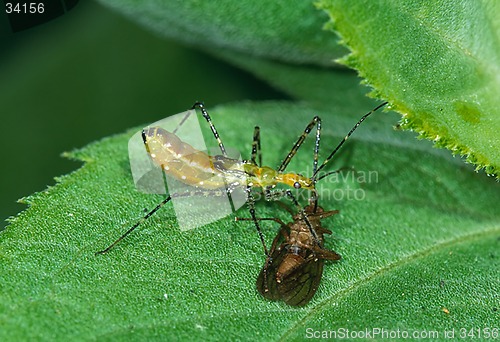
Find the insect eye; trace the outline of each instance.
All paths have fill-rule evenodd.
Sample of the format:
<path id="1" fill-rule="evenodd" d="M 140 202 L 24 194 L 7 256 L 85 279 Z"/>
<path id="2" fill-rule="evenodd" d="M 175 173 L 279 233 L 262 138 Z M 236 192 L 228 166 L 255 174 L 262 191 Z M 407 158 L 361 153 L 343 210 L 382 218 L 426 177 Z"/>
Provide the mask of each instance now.
<path id="1" fill-rule="evenodd" d="M 301 184 L 299 182 L 295 182 L 293 186 L 295 187 L 293 188 L 300 189 L 301 188 Z"/>

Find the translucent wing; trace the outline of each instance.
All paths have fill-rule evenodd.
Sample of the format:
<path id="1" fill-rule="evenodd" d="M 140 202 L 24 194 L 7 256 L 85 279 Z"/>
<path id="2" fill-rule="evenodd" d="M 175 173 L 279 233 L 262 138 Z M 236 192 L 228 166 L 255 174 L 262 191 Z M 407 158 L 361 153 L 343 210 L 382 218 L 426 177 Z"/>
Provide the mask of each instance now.
<path id="1" fill-rule="evenodd" d="M 323 270 L 324 260 L 315 258 L 311 256 L 305 260 L 303 263 L 296 267 L 282 279 L 280 283 L 277 284 L 278 291 L 281 297 L 288 305 L 295 306 L 302 306 L 307 304 L 315 294 L 321 280 Z"/>
<path id="2" fill-rule="evenodd" d="M 286 254 L 286 252 L 276 249 L 271 253 L 271 258 L 269 262 L 265 264 L 259 275 L 257 279 L 256 285 L 257 289 L 262 296 L 270 300 L 279 300 L 283 298 L 278 290 L 278 284 L 276 280 L 276 274 L 279 266 L 282 262 Z"/>
<path id="3" fill-rule="evenodd" d="M 214 161 L 213 156 L 220 154 L 220 150 L 208 154 L 201 126 L 205 121 L 196 114 L 196 110 L 190 110 L 185 112 L 171 116 L 156 122 L 142 130 L 135 133 L 129 141 L 129 156 L 132 175 L 137 189 L 142 192 L 160 194 L 170 193 L 180 229 L 184 231 L 196 228 L 218 220 L 228 215 L 245 204 L 247 196 L 242 187 L 235 187 L 233 182 L 227 181 L 213 165 Z M 233 151 L 235 162 L 242 161 L 238 153 Z M 222 168 L 227 165 L 223 162 L 229 159 L 219 158 Z M 244 173 L 240 178 L 242 184 L 246 183 Z"/>
<path id="4" fill-rule="evenodd" d="M 278 270 L 282 264 L 291 254 L 284 249 L 276 249 L 271 255 L 271 259 L 263 268 L 258 276 L 256 285 L 259 292 L 264 297 L 270 300 L 282 300 L 289 305 L 294 306 L 302 306 L 307 304 L 315 294 L 321 280 L 324 262 L 322 259 L 315 259 L 312 255 L 306 259 L 300 258 L 302 261 L 297 266 L 290 269 L 281 278 L 278 273 Z"/>
<path id="5" fill-rule="evenodd" d="M 129 139 L 128 148 L 130 165 L 135 186 L 140 192 L 149 193 L 164 194 L 168 193 L 165 181 L 161 167 L 154 162 L 145 147 L 142 135 L 143 130 L 139 130 Z M 197 119 L 195 110 L 189 110 L 163 119 L 153 123 L 149 127 L 159 127 L 178 136 L 182 135 L 185 142 L 189 144 L 194 148 L 201 151 L 206 150 L 206 148 L 200 126 Z"/>

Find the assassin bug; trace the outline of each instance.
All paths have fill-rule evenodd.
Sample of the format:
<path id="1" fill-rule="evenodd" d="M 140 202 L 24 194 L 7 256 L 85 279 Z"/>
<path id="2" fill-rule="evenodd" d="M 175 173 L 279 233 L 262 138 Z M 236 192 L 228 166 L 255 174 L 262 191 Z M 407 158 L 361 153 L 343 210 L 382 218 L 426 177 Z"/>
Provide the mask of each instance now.
<path id="1" fill-rule="evenodd" d="M 216 195 L 224 194 L 231 195 L 235 189 L 244 188 L 248 208 L 264 248 L 265 254 L 269 255 L 255 212 L 255 200 L 251 189 L 255 187 L 261 188 L 267 201 L 288 197 L 302 214 L 305 223 L 317 244 L 319 245 L 319 239 L 303 208 L 289 189 L 273 189 L 279 184 L 285 184 L 296 189 L 306 189 L 313 192 L 312 198 L 317 198 L 315 183 L 330 174 L 319 175 L 319 171 L 324 168 L 349 137 L 366 118 L 375 111 L 384 106 L 387 102 L 380 105 L 362 117 L 318 168 L 318 161 L 321 127 L 321 119 L 317 116 L 309 123 L 288 154 L 277 169 L 262 165 L 262 157 L 260 149 L 260 128 L 255 126 L 250 160 L 242 160 L 229 158 L 224 145 L 207 111 L 202 103 L 198 102 L 193 105 L 192 109 L 198 108 L 209 125 L 214 137 L 217 142 L 222 155 L 211 156 L 194 148 L 180 139 L 176 134 L 176 130 L 170 132 L 159 127 L 151 127 L 143 130 L 141 134 L 146 150 L 153 161 L 168 175 L 187 185 L 193 186 L 195 191 L 170 194 L 107 248 L 96 253 L 101 254 L 106 253 L 152 215 L 172 199 L 195 195 Z M 313 175 L 309 178 L 293 172 L 285 173 L 284 171 L 315 125 L 316 135 L 313 164 Z"/>
<path id="2" fill-rule="evenodd" d="M 284 206 L 292 215 L 293 221 L 286 224 L 278 218 L 257 218 L 258 221 L 268 220 L 277 222 L 282 227 L 272 242 L 270 252 L 256 282 L 257 289 L 262 296 L 270 300 L 282 300 L 287 304 L 293 306 L 302 306 L 307 304 L 314 295 L 320 283 L 325 260 L 340 260 L 341 256 L 335 252 L 324 248 L 324 234 L 331 234 L 330 230 L 322 227 L 321 220 L 336 214 L 339 210 L 325 211 L 315 203 L 310 203 L 304 210 L 317 235 L 318 244 L 309 230 L 301 213 L 294 214 L 288 207 Z M 250 220 L 247 218 L 236 218 L 236 220 Z"/>

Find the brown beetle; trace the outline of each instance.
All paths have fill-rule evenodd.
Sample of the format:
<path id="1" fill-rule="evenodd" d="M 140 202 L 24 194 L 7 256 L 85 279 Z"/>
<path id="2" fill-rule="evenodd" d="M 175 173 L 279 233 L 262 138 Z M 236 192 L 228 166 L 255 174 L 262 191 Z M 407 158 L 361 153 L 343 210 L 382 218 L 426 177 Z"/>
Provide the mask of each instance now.
<path id="1" fill-rule="evenodd" d="M 302 306 L 307 304 L 315 294 L 321 280 L 325 260 L 338 260 L 342 257 L 334 251 L 323 248 L 324 240 L 324 234 L 331 234 L 331 231 L 321 226 L 321 220 L 338 213 L 338 210 L 324 211 L 321 207 L 311 204 L 304 208 L 306 214 L 317 235 L 320 246 L 316 243 L 309 228 L 306 224 L 300 213 L 294 214 L 290 209 L 285 207 L 292 215 L 293 221 L 286 224 L 278 218 L 258 218 L 258 220 L 273 220 L 281 225 L 280 231 L 274 239 L 266 262 L 257 279 L 257 288 L 261 295 L 270 300 L 282 300 L 287 304 L 293 306 Z"/>

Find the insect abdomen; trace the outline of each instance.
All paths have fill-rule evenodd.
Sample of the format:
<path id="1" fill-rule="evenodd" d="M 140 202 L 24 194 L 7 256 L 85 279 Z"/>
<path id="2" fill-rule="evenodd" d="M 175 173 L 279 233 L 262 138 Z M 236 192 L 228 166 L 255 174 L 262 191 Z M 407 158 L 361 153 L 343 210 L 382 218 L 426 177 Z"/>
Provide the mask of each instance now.
<path id="1" fill-rule="evenodd" d="M 195 186 L 199 186 L 206 189 L 219 189 L 225 186 L 224 179 L 214 167 L 212 157 L 201 151 L 198 151 L 189 144 L 182 141 L 174 134 L 159 127 L 154 127 L 143 130 L 143 139 L 147 150 L 153 161 L 163 169 L 165 173 L 171 176 L 185 184 Z"/>

